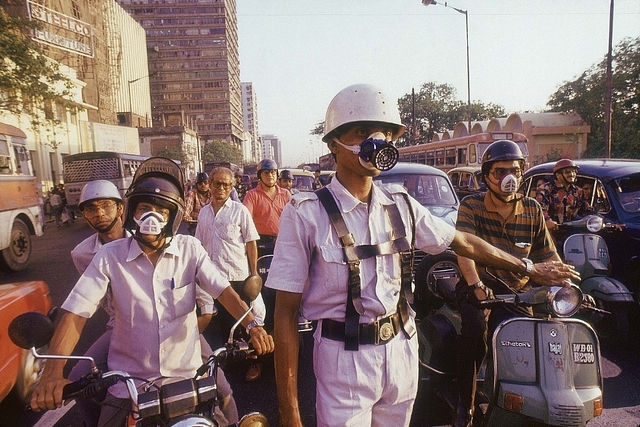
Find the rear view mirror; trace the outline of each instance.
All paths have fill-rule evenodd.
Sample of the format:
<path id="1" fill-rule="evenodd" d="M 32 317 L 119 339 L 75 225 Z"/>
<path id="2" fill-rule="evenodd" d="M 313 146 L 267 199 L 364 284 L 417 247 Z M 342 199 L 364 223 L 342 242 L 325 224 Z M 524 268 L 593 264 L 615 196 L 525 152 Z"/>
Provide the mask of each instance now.
<path id="1" fill-rule="evenodd" d="M 13 319 L 9 325 L 8 330 L 9 337 L 14 344 L 23 349 L 40 348 L 49 343 L 53 336 L 54 332 L 53 322 L 46 316 L 40 313 L 34 312 L 28 312 L 20 315 Z"/>
<path id="2" fill-rule="evenodd" d="M 249 305 L 255 300 L 260 293 L 262 288 L 262 278 L 258 275 L 249 275 L 243 282 L 243 284 L 239 294 L 242 299 Z"/>

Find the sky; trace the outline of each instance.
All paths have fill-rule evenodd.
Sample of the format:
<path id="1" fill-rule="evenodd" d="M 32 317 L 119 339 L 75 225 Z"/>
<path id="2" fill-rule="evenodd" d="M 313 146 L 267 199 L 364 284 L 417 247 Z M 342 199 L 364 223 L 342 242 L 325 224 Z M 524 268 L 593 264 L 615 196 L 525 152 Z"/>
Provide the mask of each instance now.
<path id="1" fill-rule="evenodd" d="M 328 152 L 324 143 L 309 133 L 324 117 L 329 102 L 341 89 L 356 83 L 376 84 L 396 100 L 429 82 L 453 85 L 459 99 L 467 103 L 467 85 L 465 16 L 442 4 L 425 6 L 418 0 L 237 0 L 237 9 L 241 82 L 252 82 L 257 100 L 259 134 L 275 134 L 282 143 L 283 166 L 294 167 Z M 507 113 L 544 111 L 549 98 L 564 82 L 571 81 L 605 57 L 608 49 L 610 0 L 452 0 L 449 5 L 468 12 L 469 28 L 469 70 L 471 100 L 502 105 Z M 614 0 L 613 47 L 626 37 L 640 38 L 640 0 Z"/>

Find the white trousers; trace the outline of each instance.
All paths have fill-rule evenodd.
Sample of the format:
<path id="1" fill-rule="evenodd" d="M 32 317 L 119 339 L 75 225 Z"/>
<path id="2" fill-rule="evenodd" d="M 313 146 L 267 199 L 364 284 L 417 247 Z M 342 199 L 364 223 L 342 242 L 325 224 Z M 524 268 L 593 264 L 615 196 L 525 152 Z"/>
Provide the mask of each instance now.
<path id="1" fill-rule="evenodd" d="M 317 380 L 316 403 L 317 427 L 359 426 L 408 426 L 417 392 L 419 376 L 418 359 L 418 344 L 416 334 L 409 341 L 402 332 L 386 345 L 360 345 L 359 351 L 346 351 L 342 342 L 321 337 L 321 327 L 315 332 L 314 355 L 314 370 Z"/>

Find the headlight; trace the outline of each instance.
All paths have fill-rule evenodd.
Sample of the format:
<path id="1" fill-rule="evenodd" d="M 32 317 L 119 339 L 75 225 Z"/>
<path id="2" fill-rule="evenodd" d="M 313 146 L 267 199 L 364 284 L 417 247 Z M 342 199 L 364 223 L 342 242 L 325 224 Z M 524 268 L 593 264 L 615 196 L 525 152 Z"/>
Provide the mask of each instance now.
<path id="1" fill-rule="evenodd" d="M 603 218 L 599 216 L 595 215 L 588 217 L 586 227 L 589 232 L 595 233 L 599 231 L 603 228 L 604 224 Z"/>
<path id="2" fill-rule="evenodd" d="M 569 317 L 575 314 L 580 307 L 583 298 L 581 290 L 577 286 L 565 287 L 557 287 L 551 287 L 547 295 L 547 308 L 551 314 L 557 317 Z"/>

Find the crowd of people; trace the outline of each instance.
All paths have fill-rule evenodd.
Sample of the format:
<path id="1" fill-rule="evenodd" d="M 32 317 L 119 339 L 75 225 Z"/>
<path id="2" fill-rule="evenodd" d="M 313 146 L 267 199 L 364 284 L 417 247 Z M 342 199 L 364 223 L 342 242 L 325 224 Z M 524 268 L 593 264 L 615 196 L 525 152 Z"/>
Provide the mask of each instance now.
<path id="1" fill-rule="evenodd" d="M 312 193 L 293 190 L 291 170 L 279 170 L 274 160 L 264 159 L 258 166 L 256 188 L 248 189 L 241 176 L 224 167 L 198 174 L 194 188 L 186 192 L 179 167 L 167 159 L 153 158 L 140 167 L 124 201 L 107 180 L 86 184 L 79 207 L 95 234 L 78 245 L 71 254 L 81 276 L 62 307 L 65 311 L 49 348 L 53 354 L 71 354 L 87 319 L 101 306 L 110 314 L 107 331 L 88 352 L 105 368 L 125 371 L 139 378 L 191 378 L 209 347 L 200 334 L 210 321 L 215 303 L 223 332 L 247 307 L 237 293 L 244 279 L 257 274 L 259 258 L 273 256 L 266 284 L 242 326 L 258 355 L 274 352 L 280 426 L 302 426 L 298 400 L 298 324 L 300 316 L 315 322 L 314 349 L 317 426 L 360 425 L 408 425 L 418 388 L 418 350 L 414 314 L 408 303 L 411 284 L 406 255 L 416 248 L 433 255 L 449 249 L 456 251 L 463 276 L 456 288 L 462 319 L 458 371 L 459 403 L 452 422 L 454 426 L 470 426 L 473 419 L 473 387 L 476 371 L 486 352 L 486 340 L 495 314 L 480 310 L 472 301 L 491 298 L 495 285 L 483 265 L 518 293 L 532 286 L 579 278 L 573 268 L 560 260 L 551 233 L 557 223 L 589 210 L 580 188 L 575 185 L 575 167 L 570 161 L 558 162 L 554 182 L 542 183 L 535 198 L 517 194 L 525 160 L 516 143 L 501 140 L 488 146 L 482 158 L 482 176 L 488 191 L 463 199 L 455 227 L 436 217 L 398 185 L 383 184 L 372 179 L 380 173 L 378 159 L 387 158 L 394 142 L 405 132 L 395 101 L 374 85 L 357 84 L 338 92 L 327 108 L 323 139 L 336 161 L 336 172 L 331 182 L 324 187 L 316 170 Z M 51 409 L 62 405 L 63 361 L 49 361 L 30 402 L 34 410 Z M 110 389 L 100 413 L 88 405 L 90 425 L 123 426 L 128 406 L 125 391 L 117 385 Z M 229 386 L 218 390 L 228 424 L 237 421 L 237 412 Z M 262 357 L 247 368 L 247 381 L 260 377 Z M 177 234 L 181 221 L 188 223 L 189 235 Z M 77 365 L 69 378 L 77 378 L 87 366 Z"/>

